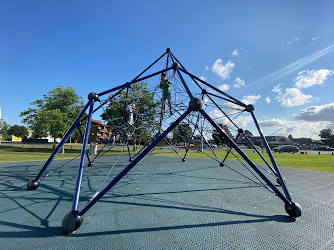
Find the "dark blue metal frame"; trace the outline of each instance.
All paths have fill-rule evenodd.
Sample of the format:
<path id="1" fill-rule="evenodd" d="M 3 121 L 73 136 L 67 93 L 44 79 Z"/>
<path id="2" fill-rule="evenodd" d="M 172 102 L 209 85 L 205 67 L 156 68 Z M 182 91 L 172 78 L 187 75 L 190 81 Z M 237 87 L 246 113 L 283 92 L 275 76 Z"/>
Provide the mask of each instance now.
<path id="1" fill-rule="evenodd" d="M 272 163 L 273 167 L 275 170 L 278 178 L 285 194 L 287 198 L 290 202 L 292 201 L 291 197 L 288 191 L 284 180 L 283 179 L 279 170 L 276 162 L 273 156 L 270 148 L 265 137 L 264 136 L 255 116 L 252 110 L 251 113 L 251 114 L 255 124 L 256 124 L 256 128 L 257 127 L 261 137 L 264 145 L 266 149 Z"/>
<path id="2" fill-rule="evenodd" d="M 289 199 L 282 194 L 276 187 L 257 167 L 253 162 L 238 146 L 222 129 L 218 126 L 204 110 L 200 110 L 201 113 L 211 124 L 228 142 L 239 154 L 255 171 L 270 187 L 284 202 L 285 204 L 290 205 L 291 205 L 291 199 L 289 196 Z"/>
<path id="3" fill-rule="evenodd" d="M 43 174 L 60 150 L 64 145 L 74 131 L 77 127 L 79 123 L 81 118 L 88 108 L 90 104 L 89 101 L 77 117 L 71 126 L 68 130 L 63 137 L 61 141 L 55 149 L 35 179 L 35 181 L 39 181 Z"/>
<path id="4" fill-rule="evenodd" d="M 85 157 L 87 150 L 87 146 L 90 132 L 90 128 L 91 124 L 93 109 L 94 105 L 94 101 L 92 98 L 89 102 L 90 107 L 89 108 L 89 112 L 87 120 L 85 133 L 83 145 L 81 153 L 81 158 L 80 163 L 78 176 L 76 188 L 74 196 L 73 203 L 72 211 L 77 211 L 78 209 L 79 198 L 80 194 L 82 179 L 83 174 Z"/>
<path id="5" fill-rule="evenodd" d="M 260 134 L 263 144 L 266 148 L 268 154 L 272 163 L 273 167 L 262 157 L 262 159 L 278 178 L 282 187 L 284 194 L 265 176 L 257 166 L 220 127 L 203 109 L 198 109 L 194 106 L 195 111 L 190 107 L 164 131 L 155 136 L 150 142 L 133 157 L 128 149 L 131 162 L 100 192 L 96 193 L 80 211 L 78 208 L 85 161 L 86 155 L 90 165 L 99 156 L 104 147 L 100 151 L 98 155 L 91 161 L 87 152 L 87 148 L 92 118 L 92 114 L 113 98 L 122 92 L 126 88 L 128 89 L 133 84 L 158 75 L 173 69 L 177 74 L 184 88 L 189 96 L 190 100 L 194 98 L 181 73 L 182 72 L 186 74 L 195 82 L 202 92 L 202 100 L 205 93 L 213 103 L 226 115 L 210 96 L 211 95 L 233 103 L 247 109 L 247 105 L 234 98 L 222 91 L 193 75 L 187 71 L 185 69 L 174 56 L 169 49 L 153 63 L 135 78 L 131 81 L 119 86 L 97 94 L 91 92 L 88 102 L 65 134 L 61 141 L 38 174 L 34 181 L 39 183 L 42 175 L 73 132 L 78 127 L 83 139 L 83 143 L 76 187 L 73 200 L 72 210 L 73 216 L 82 216 L 118 182 L 140 161 L 162 140 L 184 119 L 192 112 L 199 112 L 213 127 L 220 134 L 221 134 L 230 145 L 230 147 L 235 149 L 238 153 L 248 164 L 267 184 L 286 205 L 287 212 L 292 210 L 299 206 L 292 202 L 291 198 L 284 181 L 279 171 L 275 160 L 272 154 L 265 138 L 254 115 L 253 111 L 249 111 Z M 139 78 L 145 72 L 165 55 L 167 55 L 167 59 L 166 68 L 155 73 Z M 205 89 L 202 88 L 196 80 L 223 95 L 224 97 L 213 94 L 208 95 Z M 104 101 L 94 110 L 94 102 L 99 101 L 99 97 L 113 92 L 115 93 Z M 80 128 L 81 123 L 87 119 L 84 137 Z M 220 164 L 224 163 L 230 150 L 223 161 L 221 161 L 209 144 L 211 150 L 217 158 Z M 168 68 L 168 63 L 169 57 L 174 66 Z M 88 116 L 84 115 L 89 107 Z M 188 148 L 182 160 L 186 157 Z M 262 156 L 255 147 L 253 148 Z M 38 186 L 30 189 L 31 191 L 39 186 Z M 246 137 L 253 147 L 251 141 Z M 239 131 L 238 136 L 243 132 Z M 231 121 L 238 129 L 237 125 Z M 300 211 L 295 212 L 300 215 Z M 75 226 L 74 230 L 79 227 Z M 107 145 L 110 141 L 111 137 L 107 143 Z"/>
<path id="6" fill-rule="evenodd" d="M 183 114 L 173 123 L 162 133 L 139 155 L 126 167 L 111 181 L 109 185 L 105 188 L 96 196 L 80 210 L 78 214 L 81 216 L 85 214 L 98 200 L 102 198 L 104 194 L 110 190 L 121 178 L 125 175 L 143 158 L 156 146 L 158 142 L 159 142 L 188 115 L 191 111 L 190 107 L 184 114 Z"/>

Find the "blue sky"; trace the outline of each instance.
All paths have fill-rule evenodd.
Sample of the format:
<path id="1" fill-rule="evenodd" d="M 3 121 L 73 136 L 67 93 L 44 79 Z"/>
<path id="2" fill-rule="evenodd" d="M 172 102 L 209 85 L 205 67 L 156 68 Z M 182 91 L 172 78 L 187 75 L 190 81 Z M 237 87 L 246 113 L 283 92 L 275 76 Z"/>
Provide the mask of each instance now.
<path id="1" fill-rule="evenodd" d="M 237 98 L 254 104 L 256 108 L 255 112 L 265 134 L 287 135 L 291 134 L 295 137 L 309 137 L 316 138 L 322 128 L 333 127 L 334 119 L 334 30 L 333 1 L 172 1 L 52 1 L 34 0 L 28 1 L 2 0 L 0 4 L 0 79 L 1 89 L 0 104 L 3 119 L 11 125 L 21 124 L 20 112 L 27 109 L 30 102 L 40 98 L 59 84 L 72 86 L 84 99 L 90 91 L 98 93 L 131 80 L 165 51 L 169 46 L 174 54 L 191 73 L 204 78 L 210 83 Z M 245 129 L 249 125 L 245 122 Z"/>

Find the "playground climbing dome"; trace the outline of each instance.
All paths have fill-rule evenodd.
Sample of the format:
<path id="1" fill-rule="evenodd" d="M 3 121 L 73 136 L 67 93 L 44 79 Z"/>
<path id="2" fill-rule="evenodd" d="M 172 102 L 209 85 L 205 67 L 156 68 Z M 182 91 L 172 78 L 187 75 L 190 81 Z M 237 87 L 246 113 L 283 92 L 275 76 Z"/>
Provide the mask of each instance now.
<path id="1" fill-rule="evenodd" d="M 55 169 L 48 170 L 50 164 L 74 131 L 79 130 L 83 143 L 81 154 L 74 158 L 79 158 L 78 174 L 74 194 L 72 209 L 63 219 L 62 228 L 65 233 L 71 233 L 77 230 L 82 224 L 84 214 L 90 209 L 134 167 L 159 144 L 163 143 L 184 162 L 192 146 L 199 154 L 203 154 L 217 162 L 217 167 L 223 167 L 235 172 L 273 193 L 284 202 L 287 214 L 293 218 L 301 216 L 301 206 L 297 203 L 293 202 L 288 190 L 286 183 L 279 170 L 277 164 L 259 125 L 254 113 L 255 107 L 251 104 L 246 104 L 190 73 L 180 62 L 169 49 L 131 81 L 100 93 L 91 92 L 88 96 L 88 101 L 65 134 L 60 142 L 35 178 L 27 183 L 27 190 L 34 190 L 52 174 L 67 166 L 70 161 Z M 92 167 L 98 167 L 100 157 L 107 155 L 112 149 L 117 149 L 117 155 L 110 158 L 110 168 L 98 189 L 84 205 L 79 208 L 80 194 L 85 166 Z M 100 146 L 97 154 L 91 155 L 88 151 L 88 141 L 93 116 L 103 120 L 111 129 L 112 133 L 110 137 L 100 141 Z M 247 117 L 252 120 L 259 134 L 269 160 L 267 160 L 252 142 L 240 125 L 241 117 Z M 171 111 L 166 104 L 166 113 L 163 109 L 162 92 L 160 84 L 163 72 L 171 85 Z M 258 163 L 244 153 L 236 143 L 239 138 L 243 138 L 263 162 Z M 246 168 L 250 174 L 246 175 L 229 166 L 226 160 L 228 156 L 232 156 L 239 162 L 241 167 Z M 223 146 L 224 157 L 219 157 L 211 142 L 213 137 Z M 115 173 L 117 163 L 122 155 L 129 158 L 129 163 Z M 184 150 L 180 151 L 172 138 L 181 134 Z M 131 149 L 137 142 L 143 145 L 136 152 Z M 233 139 L 227 135 L 226 128 L 237 136 Z"/>

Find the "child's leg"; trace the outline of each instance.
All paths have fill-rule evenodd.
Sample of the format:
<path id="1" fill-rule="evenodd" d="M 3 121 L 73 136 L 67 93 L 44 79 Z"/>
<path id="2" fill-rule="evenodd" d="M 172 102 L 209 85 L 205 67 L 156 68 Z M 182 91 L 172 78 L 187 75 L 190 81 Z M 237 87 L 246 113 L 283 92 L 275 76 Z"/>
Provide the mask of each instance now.
<path id="1" fill-rule="evenodd" d="M 133 125 L 134 124 L 133 113 L 134 112 L 130 112 L 129 117 L 129 122 L 128 120 L 129 125 Z"/>
<path id="2" fill-rule="evenodd" d="M 166 110 L 166 97 L 162 97 L 162 101 L 163 103 L 162 108 L 164 113 Z"/>
<path id="3" fill-rule="evenodd" d="M 168 97 L 167 100 L 168 100 L 168 104 L 170 112 L 171 114 L 172 112 L 171 101 L 171 97 Z"/>

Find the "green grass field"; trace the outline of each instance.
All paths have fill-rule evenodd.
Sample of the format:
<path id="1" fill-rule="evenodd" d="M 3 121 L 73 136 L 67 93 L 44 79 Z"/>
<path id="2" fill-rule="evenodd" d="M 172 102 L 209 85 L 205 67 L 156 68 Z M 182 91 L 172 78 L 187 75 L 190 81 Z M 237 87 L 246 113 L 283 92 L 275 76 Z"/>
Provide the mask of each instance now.
<path id="1" fill-rule="evenodd" d="M 24 153 L 28 154 L 35 153 L 42 153 L 51 154 L 53 151 L 52 145 L 49 145 L 48 148 L 42 147 L 27 147 L 7 146 L 1 145 L 0 148 L 0 153 Z M 73 154 L 77 154 L 81 152 L 81 150 L 79 149 L 66 149 L 66 153 Z"/>
<path id="2" fill-rule="evenodd" d="M 274 157 L 278 165 L 279 166 L 307 170 L 318 171 L 330 173 L 334 173 L 334 156 L 330 154 L 315 155 L 307 155 L 286 153 L 280 154 L 275 153 Z M 153 155 L 177 157 L 177 155 L 172 153 L 168 151 L 164 151 L 156 150 Z M 198 153 L 192 150 L 188 152 L 187 157 L 207 158 L 207 156 L 202 153 Z M 258 163 L 263 163 L 262 159 L 255 153 L 246 153 L 252 160 Z M 225 152 L 218 151 L 216 152 L 217 156 L 221 159 L 225 157 Z M 233 155 L 229 155 L 228 158 L 230 160 L 237 160 Z M 269 161 L 269 157 L 264 153 L 265 160 Z"/>
<path id="3" fill-rule="evenodd" d="M 32 161 L 45 161 L 49 158 L 50 154 L 37 154 L 31 155 L 33 154 L 27 154 L 29 155 L 22 153 L 24 154 L 0 154 L 0 162 L 13 162 Z M 56 160 L 63 159 L 71 159 L 75 157 L 75 156 L 67 154 L 64 155 L 60 154 L 55 158 Z"/>
<path id="4" fill-rule="evenodd" d="M 294 168 L 308 170 L 325 172 L 330 173 L 334 173 L 334 156 L 330 154 L 314 155 L 309 154 L 307 155 L 282 153 L 284 154 L 273 154 L 278 165 L 284 167 Z M 0 162 L 8 162 L 31 161 L 46 161 L 54 150 L 51 148 L 43 148 L 21 147 L 4 146 L 0 145 Z M 59 153 L 55 159 L 71 159 L 80 154 L 81 150 L 79 149 L 66 149 L 65 154 Z M 153 155 L 159 156 L 178 157 L 173 151 L 163 149 L 165 150 L 157 150 L 153 151 Z M 190 150 L 186 157 L 203 158 L 209 157 L 202 153 L 198 153 L 194 150 Z M 247 152 L 246 154 L 254 161 L 260 163 L 264 163 L 256 153 Z M 107 155 L 115 155 L 120 153 L 121 149 L 117 148 L 110 151 Z M 216 154 L 222 160 L 225 156 L 225 152 L 217 151 Z M 237 160 L 233 155 L 229 155 L 228 159 L 231 160 Z M 264 155 L 267 161 L 269 161 L 269 157 L 265 154 Z M 180 155 L 184 155 L 184 151 L 181 151 Z"/>

